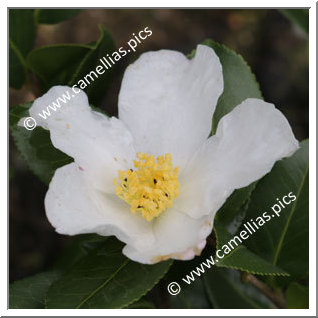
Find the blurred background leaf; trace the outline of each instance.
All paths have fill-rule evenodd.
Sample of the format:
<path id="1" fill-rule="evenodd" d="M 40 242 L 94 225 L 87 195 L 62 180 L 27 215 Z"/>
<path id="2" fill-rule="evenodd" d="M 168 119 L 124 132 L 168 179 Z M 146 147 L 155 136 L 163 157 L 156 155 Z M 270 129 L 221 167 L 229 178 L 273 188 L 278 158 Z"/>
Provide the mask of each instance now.
<path id="1" fill-rule="evenodd" d="M 28 67 L 38 76 L 41 85 L 42 93 L 44 93 L 51 87 L 55 85 L 66 85 L 73 75 L 78 66 L 85 57 L 92 49 L 89 45 L 63 44 L 59 44 L 57 45 L 46 46 L 37 48 L 31 51 L 27 58 Z M 54 56 L 54 62 L 50 61 Z"/>
<path id="2" fill-rule="evenodd" d="M 9 9 L 9 35 L 11 40 L 12 40 L 23 56 L 26 56 L 31 49 L 33 48 L 35 39 L 36 29 L 35 31 L 34 14 L 34 9 L 22 9 L 24 10 L 16 9 Z"/>
<path id="3" fill-rule="evenodd" d="M 15 47 L 14 43 L 10 40 L 9 41 L 9 54 L 10 58 L 9 65 L 9 86 L 17 89 L 20 88 L 23 84 L 25 80 L 26 76 L 26 67 L 24 59 L 19 50 Z"/>
<path id="4" fill-rule="evenodd" d="M 309 10 L 307 9 L 281 9 L 282 14 L 286 17 L 294 24 L 297 26 L 307 34 L 309 33 Z"/>
<path id="5" fill-rule="evenodd" d="M 83 9 L 36 9 L 35 11 L 36 21 L 37 23 L 46 24 L 55 24 L 71 18 L 75 16 L 80 13 Z"/>
<path id="6" fill-rule="evenodd" d="M 75 84 L 87 74 L 94 71 L 96 75 L 96 66 L 101 64 L 100 59 L 108 53 L 112 53 L 116 48 L 110 34 L 101 24 L 99 27 L 100 32 L 100 36 L 97 42 L 89 45 L 71 44 L 61 44 L 39 47 L 30 52 L 27 58 L 28 67 L 37 75 L 41 83 L 42 93 L 44 93 L 53 86 L 58 85 L 67 85 L 71 86 Z M 104 74 L 100 75 L 96 78 L 93 76 L 90 84 L 84 89 L 89 98 L 89 102 L 97 105 L 100 100 L 106 93 L 111 81 L 113 69 L 108 69 Z M 54 56 L 54 63 L 49 62 Z"/>
<path id="7" fill-rule="evenodd" d="M 288 287 L 287 292 L 286 290 L 287 308 L 290 309 L 308 309 L 309 307 L 309 288 L 294 282 L 292 282 Z"/>
<path id="8" fill-rule="evenodd" d="M 204 274 L 204 281 L 208 296 L 214 308 L 225 309 L 246 309 L 274 308 L 273 304 L 256 288 L 252 285 L 247 283 L 242 283 L 241 281 L 239 272 L 229 269 L 225 269 L 214 267 Z"/>
<path id="9" fill-rule="evenodd" d="M 204 287 L 203 280 L 198 278 L 190 285 L 182 288 L 181 292 L 176 296 L 170 295 L 170 307 L 174 309 L 207 309 L 211 308 L 211 304 L 209 301 Z"/>
<path id="10" fill-rule="evenodd" d="M 26 78 L 26 66 L 25 59 L 27 55 L 34 45 L 36 32 L 34 18 L 34 10 L 30 9 L 9 9 L 9 83 L 10 87 L 17 89 L 21 88 Z"/>
<path id="11" fill-rule="evenodd" d="M 91 50 L 85 57 L 81 62 L 75 72 L 68 84 L 71 85 L 75 84 L 87 74 L 95 70 L 97 66 L 101 64 L 100 60 L 102 57 L 106 57 L 107 53 L 111 54 L 115 49 L 115 45 L 110 33 L 106 30 L 104 26 L 99 25 L 100 37 L 97 42 L 93 45 Z M 110 85 L 113 74 L 113 68 L 106 70 L 105 74 L 98 75 L 98 79 L 97 79 L 90 84 L 85 91 L 88 96 L 91 104 L 97 105 L 104 96 L 107 90 Z"/>

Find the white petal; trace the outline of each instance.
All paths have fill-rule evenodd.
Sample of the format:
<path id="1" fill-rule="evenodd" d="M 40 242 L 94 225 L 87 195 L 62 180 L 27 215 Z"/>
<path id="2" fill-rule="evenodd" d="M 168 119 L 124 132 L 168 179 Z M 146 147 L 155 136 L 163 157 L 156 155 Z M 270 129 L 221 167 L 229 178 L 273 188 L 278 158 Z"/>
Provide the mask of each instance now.
<path id="1" fill-rule="evenodd" d="M 138 150 L 155 155 L 162 155 L 166 153 L 173 153 L 173 163 L 178 166 L 182 166 L 186 160 L 206 139 L 209 135 L 211 130 L 212 117 L 218 98 L 223 90 L 222 68 L 219 59 L 212 49 L 206 46 L 198 45 L 194 59 L 188 60 L 182 53 L 166 50 L 145 53 L 133 64 L 128 67 L 124 76 L 119 96 L 119 118 L 123 120 L 133 134 Z"/>
<path id="2" fill-rule="evenodd" d="M 89 186 L 82 172 L 74 162 L 61 168 L 57 169 L 49 187 L 45 200 L 45 206 L 47 217 L 58 233 L 72 235 L 86 233 L 97 233 L 104 236 L 114 235 L 119 239 L 127 244 L 123 250 L 125 255 L 135 261 L 150 264 L 162 261 L 170 258 L 186 260 L 200 254 L 206 243 L 206 238 L 212 231 L 213 220 L 208 215 L 199 219 L 194 219 L 174 209 L 169 209 L 151 223 L 137 214 L 132 214 L 128 205 L 114 195 L 102 193 Z"/>
<path id="3" fill-rule="evenodd" d="M 206 237 L 211 233 L 214 220 L 206 216 L 199 219 L 194 219 L 183 213 L 179 212 L 173 208 L 166 211 L 153 222 L 153 229 L 155 238 L 155 242 L 147 248 L 139 249 L 132 245 L 126 245 L 122 252 L 128 257 L 138 262 L 149 264 L 151 264 L 166 260 L 171 258 L 181 260 L 187 260 L 191 259 L 196 255 L 200 255 L 200 254 L 206 243 Z"/>
<path id="4" fill-rule="evenodd" d="M 299 145 L 293 134 L 290 126 L 284 115 L 271 104 L 258 99 L 247 99 L 227 115 L 220 120 L 216 134 L 209 139 L 191 160 L 180 179 L 180 194 L 174 203 L 174 207 L 182 211 L 188 211 L 189 215 L 199 218 L 203 215 L 210 214 L 214 215 L 233 191 L 246 186 L 262 177 L 270 171 L 277 160 L 290 156 L 298 149 Z"/>
<path id="5" fill-rule="evenodd" d="M 154 240 L 151 224 L 141 217 L 131 213 L 128 205 L 114 195 L 102 193 L 91 187 L 87 183 L 83 173 L 74 162 L 61 168 L 57 169 L 49 187 L 45 200 L 45 206 L 47 217 L 58 233 L 70 235 L 85 233 L 97 233 L 105 236 L 114 235 L 122 241 L 143 248 L 147 248 L 149 244 L 153 244 Z"/>
<path id="6" fill-rule="evenodd" d="M 115 118 L 107 118 L 105 115 L 95 112 L 90 108 L 86 94 L 82 91 L 75 95 L 69 87 L 65 86 L 55 86 L 48 91 L 45 95 L 35 100 L 30 110 L 30 115 L 36 119 L 38 123 L 44 128 L 50 130 L 50 134 L 53 145 L 73 158 L 80 165 L 88 179 L 99 189 L 106 192 L 114 192 L 113 180 L 117 175 L 117 170 L 126 170 L 130 168 L 135 155 L 132 136 L 123 123 L 119 120 Z M 51 115 L 44 119 L 39 116 L 46 108 L 67 92 L 75 97 L 65 103 L 60 101 L 61 107 L 54 111 L 51 110 Z"/>

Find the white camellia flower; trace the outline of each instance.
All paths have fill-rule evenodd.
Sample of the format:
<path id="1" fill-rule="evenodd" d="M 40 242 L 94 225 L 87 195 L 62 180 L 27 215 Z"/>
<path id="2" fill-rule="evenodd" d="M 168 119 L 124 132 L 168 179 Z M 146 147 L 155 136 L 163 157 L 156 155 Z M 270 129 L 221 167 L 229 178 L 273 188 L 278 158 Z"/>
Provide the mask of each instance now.
<path id="1" fill-rule="evenodd" d="M 104 236 L 114 235 L 126 244 L 122 252 L 133 261 L 151 264 L 168 259 L 188 260 L 200 254 L 206 243 L 207 236 L 211 233 L 216 212 L 235 189 L 245 187 L 269 172 L 276 161 L 293 154 L 299 147 L 286 118 L 273 105 L 258 99 L 247 99 L 220 120 L 216 134 L 209 138 L 213 114 L 219 97 L 223 90 L 222 68 L 218 57 L 210 47 L 198 45 L 194 59 L 189 60 L 181 53 L 168 50 L 145 53 L 125 71 L 119 96 L 119 118 L 109 118 L 91 109 L 86 94 L 81 91 L 48 118 L 39 120 L 38 124 L 49 131 L 54 146 L 74 158 L 74 162 L 56 170 L 45 199 L 47 217 L 58 233 L 70 235 L 85 233 L 97 233 Z M 30 116 L 34 117 L 68 90 L 74 95 L 70 87 L 57 86 L 52 88 L 43 96 L 35 100 L 30 110 Z"/>

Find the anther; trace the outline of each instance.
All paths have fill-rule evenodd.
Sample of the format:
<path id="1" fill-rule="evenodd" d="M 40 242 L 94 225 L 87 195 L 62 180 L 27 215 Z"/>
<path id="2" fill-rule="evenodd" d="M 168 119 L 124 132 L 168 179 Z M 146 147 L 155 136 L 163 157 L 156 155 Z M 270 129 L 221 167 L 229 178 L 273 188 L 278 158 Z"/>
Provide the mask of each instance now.
<path id="1" fill-rule="evenodd" d="M 152 155 L 148 155 L 144 153 L 138 153 L 137 158 L 134 162 L 135 169 L 130 169 L 126 171 L 118 171 L 119 183 L 115 178 L 114 181 L 116 195 L 131 206 L 131 212 L 134 213 L 138 211 L 147 221 L 151 221 L 171 206 L 173 201 L 179 195 L 178 167 L 173 168 L 171 155 L 159 156 L 156 161 Z"/>

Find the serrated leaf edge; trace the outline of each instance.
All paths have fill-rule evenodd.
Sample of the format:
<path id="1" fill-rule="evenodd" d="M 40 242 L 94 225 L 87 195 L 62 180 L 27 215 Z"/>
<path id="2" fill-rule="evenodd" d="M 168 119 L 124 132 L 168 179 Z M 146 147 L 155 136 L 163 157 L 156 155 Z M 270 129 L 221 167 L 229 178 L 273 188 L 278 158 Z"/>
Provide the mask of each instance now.
<path id="1" fill-rule="evenodd" d="M 228 53 L 233 55 L 237 57 L 250 72 L 251 76 L 254 81 L 262 99 L 264 99 L 264 97 L 260 88 L 260 86 L 257 80 L 255 75 L 252 71 L 251 67 L 248 64 L 244 59 L 241 54 L 237 53 L 226 46 L 225 45 L 212 40 L 213 39 L 206 39 L 201 43 L 210 47 L 212 47 L 207 43 L 211 42 L 217 46 L 218 47 L 223 49 Z M 215 134 L 217 129 L 218 123 L 215 123 L 215 118 L 213 115 L 212 120 L 211 136 Z M 222 98 L 223 92 L 220 96 L 218 101 Z M 212 49 L 214 49 L 213 46 Z M 189 53 L 192 54 L 192 53 L 193 52 Z"/>
<path id="2" fill-rule="evenodd" d="M 157 285 L 160 280 L 164 277 L 172 265 L 173 264 L 173 260 L 169 260 L 170 264 L 162 274 L 154 283 L 153 285 L 148 288 L 142 293 L 138 296 L 130 301 L 127 302 L 119 307 L 113 308 L 114 309 L 119 309 L 124 308 L 137 301 L 148 293 L 153 287 Z M 91 294 L 93 294 L 89 297 L 87 296 L 81 303 L 74 308 L 75 309 L 80 309 L 81 304 L 82 305 L 93 296 L 97 293 L 123 268 L 131 262 L 133 262 L 129 259 L 126 259 L 125 261 L 109 279 L 108 277 L 104 283 L 103 282 L 102 287 L 100 287 L 96 288 Z M 52 308 L 48 308 L 48 298 L 46 293 L 44 300 L 45 307 L 46 309 L 50 309 Z M 70 271 L 72 269 L 70 269 L 61 275 L 64 275 Z M 76 263 L 78 263 L 82 260 L 80 260 Z M 50 286 L 51 287 L 54 283 Z M 104 308 L 99 308 L 102 309 Z"/>
<path id="3" fill-rule="evenodd" d="M 218 267 L 231 268 L 249 273 L 264 276 L 290 276 L 290 274 L 286 272 L 280 273 L 276 273 L 272 272 L 268 273 L 259 272 L 251 270 L 245 269 L 242 267 L 237 266 L 233 265 L 222 265 L 222 260 L 223 260 L 232 256 L 231 255 L 237 251 L 237 249 L 244 248 L 245 248 L 248 250 L 246 246 L 242 244 L 239 246 L 227 255 L 219 262 L 215 265 Z M 214 227 L 214 231 L 216 238 L 217 242 L 217 246 L 219 240 L 217 232 Z M 257 256 L 261 258 L 260 256 L 256 254 Z"/>

